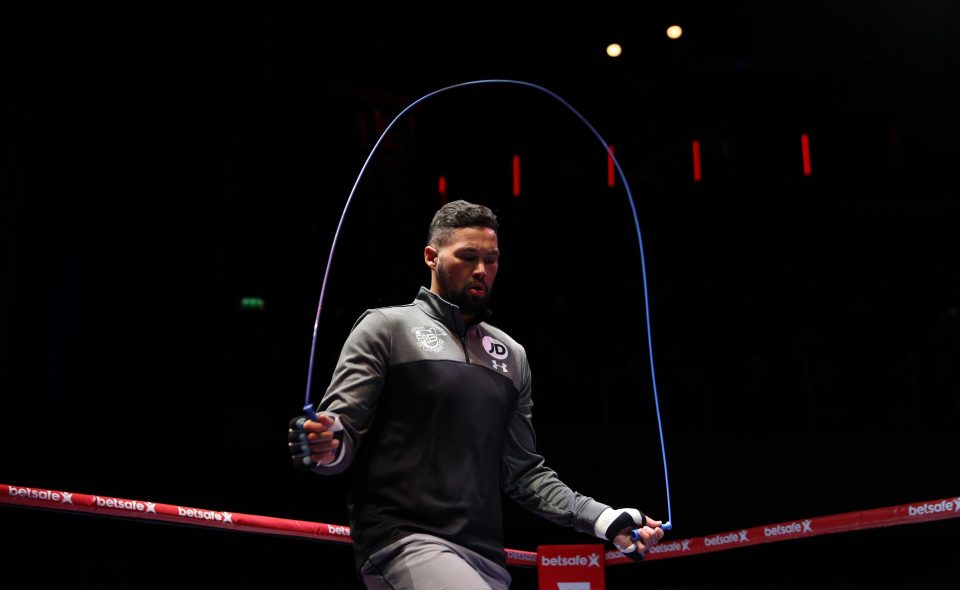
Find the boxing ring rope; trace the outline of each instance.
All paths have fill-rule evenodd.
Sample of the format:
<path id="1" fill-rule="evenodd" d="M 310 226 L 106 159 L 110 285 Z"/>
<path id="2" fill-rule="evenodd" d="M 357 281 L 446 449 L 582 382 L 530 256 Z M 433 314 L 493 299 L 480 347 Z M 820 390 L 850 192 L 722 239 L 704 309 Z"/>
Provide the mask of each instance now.
<path id="1" fill-rule="evenodd" d="M 0 484 L 0 505 L 76 512 L 93 515 L 125 518 L 199 526 L 234 532 L 245 532 L 297 537 L 337 543 L 352 543 L 348 526 L 232 512 L 41 488 Z M 663 542 L 650 549 L 646 560 L 689 556 L 774 542 L 869 529 L 960 518 L 960 496 L 794 520 Z M 505 554 L 507 565 L 536 568 L 538 553 L 506 548 Z M 605 555 L 606 565 L 636 564 L 616 550 L 608 550 Z"/>

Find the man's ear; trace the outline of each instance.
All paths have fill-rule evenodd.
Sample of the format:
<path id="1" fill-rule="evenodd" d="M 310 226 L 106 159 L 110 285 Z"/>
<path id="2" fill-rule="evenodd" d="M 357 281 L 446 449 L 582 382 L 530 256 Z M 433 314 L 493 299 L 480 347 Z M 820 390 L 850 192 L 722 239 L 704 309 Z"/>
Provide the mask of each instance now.
<path id="1" fill-rule="evenodd" d="M 437 258 L 439 253 L 437 249 L 429 245 L 424 248 L 424 260 L 426 265 L 432 270 L 436 270 Z"/>

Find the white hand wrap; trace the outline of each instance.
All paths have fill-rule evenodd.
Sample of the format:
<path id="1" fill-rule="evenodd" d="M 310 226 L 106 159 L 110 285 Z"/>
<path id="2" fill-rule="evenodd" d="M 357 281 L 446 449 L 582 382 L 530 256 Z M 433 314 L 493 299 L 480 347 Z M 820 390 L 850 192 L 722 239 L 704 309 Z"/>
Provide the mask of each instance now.
<path id="1" fill-rule="evenodd" d="M 613 543 L 615 537 L 626 528 L 641 528 L 646 525 L 647 519 L 639 510 L 630 508 L 626 509 L 615 509 L 609 508 L 602 513 L 595 523 L 594 534 L 598 537 Z M 636 554 L 636 544 L 632 543 L 624 548 L 617 546 L 620 551 L 632 559 L 642 560 L 644 556 Z"/>

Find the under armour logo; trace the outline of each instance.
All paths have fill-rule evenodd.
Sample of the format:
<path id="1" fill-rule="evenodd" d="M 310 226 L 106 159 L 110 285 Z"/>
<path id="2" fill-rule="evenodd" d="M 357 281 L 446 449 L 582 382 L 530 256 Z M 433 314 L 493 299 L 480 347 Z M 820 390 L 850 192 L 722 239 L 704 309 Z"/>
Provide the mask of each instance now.
<path id="1" fill-rule="evenodd" d="M 508 371 L 506 363 L 499 363 L 495 360 L 492 361 L 492 366 L 494 370 L 501 370 L 505 373 L 508 373 Z"/>

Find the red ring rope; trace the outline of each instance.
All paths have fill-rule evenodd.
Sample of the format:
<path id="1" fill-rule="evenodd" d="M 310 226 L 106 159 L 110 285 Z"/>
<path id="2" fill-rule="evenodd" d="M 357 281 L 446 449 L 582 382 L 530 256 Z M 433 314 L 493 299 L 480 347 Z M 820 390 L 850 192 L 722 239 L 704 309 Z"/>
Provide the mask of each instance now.
<path id="1" fill-rule="evenodd" d="M 351 543 L 350 530 L 347 526 L 158 503 L 146 501 L 23 486 L 0 484 L 0 504 L 77 512 L 99 515 L 211 527 L 226 530 L 292 536 L 341 543 Z M 754 545 L 829 534 L 949 519 L 960 518 L 960 496 L 802 519 L 752 527 L 697 537 L 664 541 L 650 550 L 647 559 L 681 557 Z M 537 553 L 505 548 L 507 565 L 537 567 Z M 618 550 L 606 552 L 606 565 L 636 563 L 624 557 Z"/>

